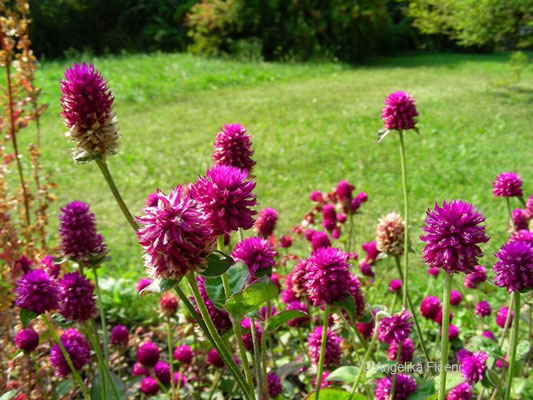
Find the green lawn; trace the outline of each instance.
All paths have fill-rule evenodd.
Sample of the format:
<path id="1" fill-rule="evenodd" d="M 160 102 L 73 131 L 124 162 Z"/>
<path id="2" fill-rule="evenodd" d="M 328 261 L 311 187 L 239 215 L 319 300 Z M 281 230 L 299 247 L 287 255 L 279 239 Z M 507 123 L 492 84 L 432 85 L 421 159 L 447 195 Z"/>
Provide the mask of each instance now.
<path id="1" fill-rule="evenodd" d="M 421 136 L 409 132 L 406 138 L 413 227 L 417 236 L 427 208 L 444 199 L 462 198 L 475 204 L 487 215 L 488 233 L 493 239 L 486 249 L 485 265 L 492 265 L 492 254 L 505 238 L 505 203 L 492 198 L 491 182 L 499 172 L 508 170 L 520 173 L 525 182 L 525 193 L 533 191 L 532 143 L 533 67 L 524 72 L 520 81 L 504 87 L 494 83 L 509 78 L 508 55 L 414 55 L 397 58 L 383 58 L 358 66 L 335 64 L 258 64 L 205 59 L 179 54 L 157 54 L 88 59 L 107 77 L 116 97 L 116 111 L 123 135 L 121 153 L 109 160 L 110 168 L 132 212 L 138 213 L 146 195 L 158 188 L 168 191 L 177 184 L 192 181 L 209 166 L 213 139 L 219 127 L 226 122 L 239 122 L 248 127 L 253 136 L 256 160 L 257 194 L 262 207 L 275 207 L 280 213 L 278 233 L 286 233 L 291 226 L 297 224 L 310 205 L 308 195 L 311 190 L 329 190 L 339 179 L 347 179 L 370 196 L 358 221 L 359 242 L 373 239 L 374 222 L 379 215 L 393 209 L 401 210 L 402 201 L 397 137 L 391 134 L 381 145 L 376 144 L 376 131 L 381 128 L 380 112 L 384 98 L 391 91 L 403 89 L 417 97 Z M 44 101 L 51 105 L 43 119 L 42 164 L 58 184 L 58 201 L 53 208 L 54 213 L 66 202 L 76 199 L 90 202 L 114 258 L 108 266 L 114 275 L 138 279 L 143 273 L 139 247 L 94 163 L 78 166 L 71 161 L 68 143 L 61 134 L 65 129 L 59 117 L 59 80 L 69 61 L 44 62 L 38 76 L 38 83 L 43 89 Z M 413 245 L 418 252 L 422 246 L 416 239 Z"/>

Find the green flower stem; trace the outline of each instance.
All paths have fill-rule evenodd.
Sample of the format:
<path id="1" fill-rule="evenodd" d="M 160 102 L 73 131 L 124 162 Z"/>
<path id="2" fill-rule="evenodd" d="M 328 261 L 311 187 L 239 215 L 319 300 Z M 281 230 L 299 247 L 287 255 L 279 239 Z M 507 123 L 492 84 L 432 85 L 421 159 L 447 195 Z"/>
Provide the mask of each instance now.
<path id="1" fill-rule="evenodd" d="M 171 383 L 171 389 L 169 395 L 170 400 L 173 400 L 174 392 L 175 394 L 174 373 L 174 363 L 173 354 L 172 341 L 173 343 L 170 322 L 170 318 L 166 316 L 167 340 L 167 344 L 169 356 L 169 361 L 171 376 L 170 385 Z M 179 381 L 178 383 L 178 396 L 179 394 Z"/>
<path id="2" fill-rule="evenodd" d="M 241 331 L 240 320 L 236 320 L 231 314 L 230 318 L 234 331 L 236 340 L 244 370 L 247 383 L 250 388 L 252 388 L 253 384 L 251 372 L 250 367 L 245 348 L 243 342 Z M 227 274 L 228 273 L 224 272 L 221 277 L 223 285 L 226 298 L 228 298 L 232 295 Z M 224 236 L 220 234 L 217 238 L 217 249 L 222 252 L 224 248 Z"/>
<path id="3" fill-rule="evenodd" d="M 265 320 L 264 322 L 262 334 L 261 339 L 261 347 L 262 363 L 263 385 L 263 391 L 268 399 L 268 397 L 267 365 L 266 341 L 268 335 L 267 328 L 268 320 L 270 319 L 271 315 L 272 306 L 270 301 L 268 301 L 266 307 L 267 307 Z"/>
<path id="4" fill-rule="evenodd" d="M 47 395 L 43 380 L 42 381 L 41 371 L 35 359 L 29 354 L 28 356 L 30 361 L 33 366 L 34 369 L 37 376 L 37 378 L 44 400 L 48 400 L 48 395 Z"/>
<path id="5" fill-rule="evenodd" d="M 317 376 L 317 382 L 316 387 L 315 400 L 318 400 L 321 387 L 323 370 L 324 364 L 324 355 L 326 346 L 328 325 L 330 310 L 330 305 L 326 303 L 325 307 L 324 316 L 323 328 L 322 332 L 320 352 L 319 362 Z"/>
<path id="6" fill-rule="evenodd" d="M 512 218 L 512 211 L 510 202 L 510 198 L 509 197 L 505 197 L 508 211 L 511 224 L 514 232 L 516 229 L 514 222 Z"/>
<path id="7" fill-rule="evenodd" d="M 216 388 L 220 379 L 221 375 L 220 370 L 217 370 L 215 374 L 215 379 L 214 377 L 213 383 L 210 389 L 209 394 L 208 400 L 211 400 L 214 394 Z"/>
<path id="8" fill-rule="evenodd" d="M 200 293 L 194 275 L 189 272 L 186 276 L 191 288 L 192 293 L 204 322 L 206 329 L 205 334 L 212 339 L 215 348 L 228 367 L 245 396 L 249 398 L 253 392 L 248 386 L 246 381 L 235 362 L 231 356 L 214 325 L 211 319 L 206 306 Z"/>
<path id="9" fill-rule="evenodd" d="M 109 360 L 108 341 L 108 335 L 106 322 L 105 317 L 104 308 L 104 304 L 103 304 L 101 291 L 98 278 L 97 267 L 92 268 L 94 275 L 95 285 L 97 296 L 98 308 L 99 308 L 101 324 L 102 328 L 102 334 L 104 345 L 104 357 L 107 364 Z M 97 331 L 94 332 L 98 337 Z"/>
<path id="10" fill-rule="evenodd" d="M 430 359 L 429 353 L 427 349 L 423 335 L 418 320 L 417 314 L 410 297 L 409 292 L 404 292 L 406 295 L 407 303 L 415 324 L 415 329 L 417 333 L 423 351 L 427 361 L 431 360 Z M 399 257 L 395 255 L 394 259 L 401 279 L 404 284 L 404 290 L 405 288 L 405 284 L 407 280 L 403 278 L 401 266 Z"/>
<path id="11" fill-rule="evenodd" d="M 256 322 L 255 318 L 251 317 L 250 320 L 250 328 L 252 337 L 253 347 L 253 351 L 254 359 L 253 357 L 254 371 L 256 376 L 257 388 L 257 395 L 259 400 L 268 400 L 268 396 L 266 396 L 263 390 L 264 386 L 263 381 L 263 376 L 261 358 L 261 351 L 255 324 Z"/>
<path id="12" fill-rule="evenodd" d="M 134 231 L 136 231 L 140 228 L 129 211 L 117 188 L 108 168 L 107 164 L 104 160 L 100 158 L 96 158 L 95 160 L 101 171 L 104 177 L 122 212 L 126 218 L 128 222 Z"/>
<path id="13" fill-rule="evenodd" d="M 450 295 L 453 277 L 454 276 L 445 272 L 443 295 L 442 327 L 441 352 L 441 357 L 440 384 L 438 400 L 445 400 L 446 394 L 446 365 L 448 360 L 449 342 L 449 321 L 450 299 Z"/>
<path id="14" fill-rule="evenodd" d="M 408 266 L 409 244 L 409 206 L 408 197 L 407 176 L 406 161 L 403 131 L 399 131 L 400 155 L 401 163 L 402 181 L 404 204 L 405 229 L 404 236 L 404 274 L 403 291 L 402 304 L 405 309 L 406 306 L 407 297 L 408 291 Z"/>
<path id="15" fill-rule="evenodd" d="M 390 400 L 394 400 L 395 393 L 398 373 L 395 373 L 392 380 L 390 396 Z M 401 360 L 402 344 L 402 342 L 398 342 L 397 352 L 396 357 L 396 361 L 395 359 L 396 364 L 399 364 Z"/>
<path id="16" fill-rule="evenodd" d="M 514 300 L 515 292 L 512 292 L 509 301 L 508 308 L 508 312 L 505 320 L 505 324 L 503 330 L 502 336 L 499 343 L 500 347 L 502 347 L 504 342 L 507 335 L 511 319 Z"/>
<path id="17" fill-rule="evenodd" d="M 509 400 L 510 398 L 511 391 L 514 374 L 514 369 L 516 357 L 516 353 L 518 338 L 520 315 L 520 292 L 515 290 L 514 295 L 513 303 L 514 307 L 514 314 L 510 346 L 511 352 L 509 360 L 508 375 L 506 385 L 505 400 Z M 511 312 L 509 309 L 509 315 Z"/>
<path id="18" fill-rule="evenodd" d="M 348 333 L 352 342 L 353 346 L 354 352 L 356 356 L 358 364 L 361 365 L 361 360 L 357 349 L 355 337 L 356 337 L 355 331 L 356 333 L 357 329 L 352 327 L 348 322 L 346 318 L 342 313 L 338 313 L 338 314 L 346 326 L 348 330 Z"/>
<path id="19" fill-rule="evenodd" d="M 378 321 L 376 318 L 374 326 L 374 332 L 370 343 L 364 355 L 363 360 L 359 367 L 359 372 L 355 381 L 352 388 L 351 394 L 349 400 L 352 400 L 353 397 L 359 384 L 361 378 L 363 374 L 363 369 L 368 359 L 375 344 L 377 338 L 378 326 Z"/>
<path id="20" fill-rule="evenodd" d="M 71 370 L 74 379 L 77 383 L 81 390 L 83 395 L 86 400 L 91 400 L 88 389 L 81 378 L 78 372 L 74 366 L 70 357 L 68 353 L 62 343 L 55 329 L 48 319 L 45 314 L 41 314 L 41 317 L 52 337 L 60 349 L 65 359 Z"/>

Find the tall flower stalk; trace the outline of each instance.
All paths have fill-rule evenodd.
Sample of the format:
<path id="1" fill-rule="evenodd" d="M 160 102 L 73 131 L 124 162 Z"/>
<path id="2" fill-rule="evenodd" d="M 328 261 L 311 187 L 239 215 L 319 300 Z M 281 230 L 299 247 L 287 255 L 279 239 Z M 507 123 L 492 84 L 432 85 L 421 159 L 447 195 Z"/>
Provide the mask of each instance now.
<path id="1" fill-rule="evenodd" d="M 324 365 L 324 357 L 326 346 L 327 340 L 327 336 L 328 324 L 330 312 L 330 306 L 326 302 L 324 313 L 324 318 L 322 334 L 321 341 L 319 363 L 318 365 L 317 380 L 315 398 L 315 400 L 319 400 L 319 396 L 322 382 L 322 378 Z"/>
<path id="2" fill-rule="evenodd" d="M 449 344 L 449 325 L 450 297 L 453 275 L 446 273 L 444 278 L 443 295 L 442 327 L 441 352 L 440 375 L 439 400 L 445 400 L 446 390 L 446 378 L 447 374 L 446 365 L 448 360 Z"/>
<path id="3" fill-rule="evenodd" d="M 509 400 L 510 398 L 511 391 L 515 368 L 516 354 L 518 339 L 519 324 L 520 318 L 520 292 L 518 291 L 514 293 L 514 299 L 513 304 L 514 314 L 512 330 L 510 347 L 511 351 L 509 361 L 508 374 L 507 378 L 505 396 L 505 400 Z"/>
<path id="4" fill-rule="evenodd" d="M 398 134 L 400 146 L 400 154 L 402 177 L 402 183 L 404 206 L 405 225 L 404 244 L 404 258 L 403 279 L 402 305 L 405 309 L 407 300 L 408 288 L 408 278 L 409 246 L 409 234 L 410 232 L 409 215 L 408 189 L 407 184 L 407 174 L 405 150 L 403 134 L 403 131 L 399 130 Z M 410 311 L 415 315 L 414 314 L 413 310 Z"/>

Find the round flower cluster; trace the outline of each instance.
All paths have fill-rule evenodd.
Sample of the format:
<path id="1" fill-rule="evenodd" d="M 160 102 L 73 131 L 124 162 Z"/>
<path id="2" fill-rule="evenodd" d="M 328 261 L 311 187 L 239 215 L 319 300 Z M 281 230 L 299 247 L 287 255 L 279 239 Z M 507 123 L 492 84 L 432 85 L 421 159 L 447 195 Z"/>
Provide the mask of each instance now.
<path id="1" fill-rule="evenodd" d="M 505 328 L 507 317 L 508 319 L 509 308 L 507 307 L 501 307 L 497 313 L 495 319 L 497 325 L 501 328 Z M 511 313 L 507 327 L 510 328 L 512 325 L 513 318 L 514 316 L 514 312 L 510 311 Z"/>
<path id="2" fill-rule="evenodd" d="M 255 232 L 261 237 L 266 238 L 272 235 L 277 223 L 278 215 L 277 211 L 271 208 L 265 208 L 259 212 L 254 227 Z"/>
<path id="3" fill-rule="evenodd" d="M 277 254 L 270 242 L 260 237 L 252 237 L 240 241 L 236 246 L 232 254 L 233 260 L 241 261 L 248 267 L 250 275 L 250 280 L 253 280 L 256 274 L 260 271 L 274 266 L 275 262 L 274 258 Z"/>
<path id="4" fill-rule="evenodd" d="M 247 129 L 239 124 L 234 123 L 230 124 L 225 124 L 221 131 L 216 134 L 214 145 L 214 150 L 212 154 L 212 158 L 216 165 L 225 165 L 234 167 L 251 172 L 255 163 L 252 157 L 254 153 L 251 149 L 251 135 L 247 134 Z"/>
<path id="5" fill-rule="evenodd" d="M 58 284 L 50 278 L 47 272 L 40 270 L 31 270 L 16 282 L 15 292 L 16 296 L 15 304 L 22 309 L 27 309 L 38 315 L 57 309 L 59 305 L 60 291 Z"/>
<path id="6" fill-rule="evenodd" d="M 419 115 L 415 105 L 415 99 L 409 94 L 403 91 L 397 91 L 389 95 L 384 102 L 385 106 L 382 111 L 382 115 L 381 115 L 385 128 L 389 130 L 407 130 L 414 129 L 416 122 L 415 117 Z"/>
<path id="7" fill-rule="evenodd" d="M 197 279 L 198 287 L 202 298 L 205 304 L 211 319 L 216 328 L 219 333 L 223 333 L 227 331 L 231 328 L 231 321 L 228 312 L 224 310 L 217 308 L 213 303 L 209 297 L 206 290 L 205 284 L 206 278 L 200 275 Z"/>
<path id="8" fill-rule="evenodd" d="M 159 359 L 159 350 L 156 344 L 149 342 L 141 343 L 137 349 L 137 361 L 143 366 L 147 368 L 152 368 L 158 363 Z"/>
<path id="9" fill-rule="evenodd" d="M 402 341 L 402 345 L 400 358 L 400 362 L 403 363 L 410 362 L 413 356 L 415 348 L 414 349 L 414 344 L 411 339 L 407 338 Z M 389 344 L 387 354 L 388 359 L 392 361 L 396 361 L 398 350 L 398 342 L 394 341 Z"/>
<path id="10" fill-rule="evenodd" d="M 404 236 L 405 224 L 400 215 L 394 211 L 393 211 L 379 219 L 376 229 L 376 242 L 378 251 L 394 256 L 399 256 L 403 254 L 404 242 Z"/>
<path id="11" fill-rule="evenodd" d="M 481 301 L 476 304 L 475 309 L 475 313 L 480 317 L 485 317 L 490 316 L 491 312 L 491 308 L 489 303 L 485 301 Z"/>
<path id="12" fill-rule="evenodd" d="M 39 335 L 34 329 L 30 328 L 26 328 L 19 331 L 17 333 L 14 340 L 17 347 L 18 348 L 26 353 L 30 353 L 36 349 L 39 343 Z"/>
<path id="13" fill-rule="evenodd" d="M 504 172 L 498 175 L 493 183 L 493 192 L 494 196 L 501 197 L 522 197 L 523 193 L 521 187 L 523 182 L 519 175 L 515 173 L 508 172 Z"/>
<path id="14" fill-rule="evenodd" d="M 61 335 L 60 340 L 70 358 L 75 369 L 78 370 L 82 369 L 90 360 L 90 350 L 88 345 L 81 333 L 72 328 L 67 330 Z M 64 377 L 71 373 L 71 370 L 58 345 L 56 344 L 50 349 L 50 361 L 53 366 L 57 368 L 55 373 L 59 376 Z"/>
<path id="15" fill-rule="evenodd" d="M 327 330 L 326 345 L 324 355 L 324 366 L 334 366 L 339 363 L 341 354 L 341 348 L 340 346 L 341 340 L 333 331 Z M 314 364 L 318 365 L 320 356 L 320 351 L 322 340 L 322 336 L 323 326 L 318 326 L 309 334 L 308 341 L 308 345 L 309 357 Z"/>
<path id="16" fill-rule="evenodd" d="M 475 352 L 469 355 L 466 355 L 461 361 L 462 367 L 461 371 L 463 376 L 468 383 L 473 384 L 478 382 L 483 379 L 483 375 L 487 367 L 486 363 L 488 358 L 487 354 L 481 351 L 479 352 Z"/>
<path id="17" fill-rule="evenodd" d="M 512 240 L 502 246 L 495 256 L 498 260 L 493 268 L 495 275 L 494 283 L 498 286 L 507 288 L 508 293 L 515 291 L 527 291 L 533 289 L 533 245 L 524 241 L 516 240 Z"/>
<path id="18" fill-rule="evenodd" d="M 434 319 L 438 313 L 441 309 L 441 305 L 440 301 L 437 297 L 433 296 L 426 296 L 422 301 L 420 305 L 420 311 L 422 316 L 428 319 Z"/>
<path id="19" fill-rule="evenodd" d="M 253 351 L 253 339 L 251 331 L 251 320 L 247 318 L 241 321 L 241 327 L 246 330 L 250 330 L 250 333 L 245 333 L 247 334 L 242 335 L 242 338 L 245 349 L 249 351 Z M 260 323 L 257 321 L 255 321 L 255 330 L 257 337 L 258 342 L 262 341 L 261 340 L 262 334 L 262 329 Z"/>
<path id="20" fill-rule="evenodd" d="M 187 365 L 191 363 L 193 359 L 194 355 L 193 351 L 190 346 L 184 345 L 180 345 L 174 349 L 173 355 L 174 359 L 183 364 Z"/>
<path id="21" fill-rule="evenodd" d="M 395 342 L 402 342 L 407 339 L 411 331 L 411 326 L 414 324 L 411 320 L 411 315 L 405 310 L 398 314 L 394 314 L 390 317 L 381 319 L 379 323 L 377 336 L 378 340 L 388 344 Z"/>
<path id="22" fill-rule="evenodd" d="M 176 314 L 178 309 L 178 297 L 173 293 L 169 291 L 162 293 L 159 299 L 159 305 L 163 315 L 170 317 Z"/>
<path id="23" fill-rule="evenodd" d="M 65 274 L 59 282 L 60 292 L 62 300 L 59 309 L 60 314 L 68 320 L 71 321 L 84 322 L 94 317 L 97 313 L 97 311 L 94 294 L 94 287 L 92 283 L 77 272 Z"/>
<path id="24" fill-rule="evenodd" d="M 473 395 L 472 394 L 472 388 L 470 384 L 466 382 L 464 382 L 452 388 L 449 392 L 446 398 L 446 400 L 471 400 Z"/>
<path id="25" fill-rule="evenodd" d="M 110 335 L 110 343 L 116 346 L 125 346 L 128 344 L 129 338 L 129 332 L 127 327 L 123 325 L 117 325 L 112 328 Z"/>
<path id="26" fill-rule="evenodd" d="M 466 275 L 464 281 L 464 287 L 467 288 L 476 288 L 479 284 L 487 280 L 486 270 L 483 266 L 479 265 L 478 265 L 474 267 L 474 271 Z"/>
<path id="27" fill-rule="evenodd" d="M 407 375 L 400 373 L 396 375 L 396 385 L 395 389 L 394 400 L 407 400 L 412 393 L 416 391 L 417 387 L 416 380 Z M 393 377 L 389 376 L 376 381 L 374 396 L 375 400 L 390 400 L 391 391 L 392 385 L 392 381 Z"/>

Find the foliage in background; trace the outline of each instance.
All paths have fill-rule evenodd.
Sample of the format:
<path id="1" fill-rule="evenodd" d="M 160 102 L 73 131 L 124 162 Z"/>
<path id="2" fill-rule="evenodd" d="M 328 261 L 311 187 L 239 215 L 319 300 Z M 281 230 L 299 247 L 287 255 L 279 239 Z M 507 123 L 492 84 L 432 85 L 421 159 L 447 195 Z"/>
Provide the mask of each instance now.
<path id="1" fill-rule="evenodd" d="M 527 47 L 533 45 L 533 0 L 410 0 L 408 14 L 413 18 L 415 26 L 425 35 L 443 34 L 458 42 L 461 46 L 472 46 L 492 48 L 496 46 L 515 47 Z"/>

